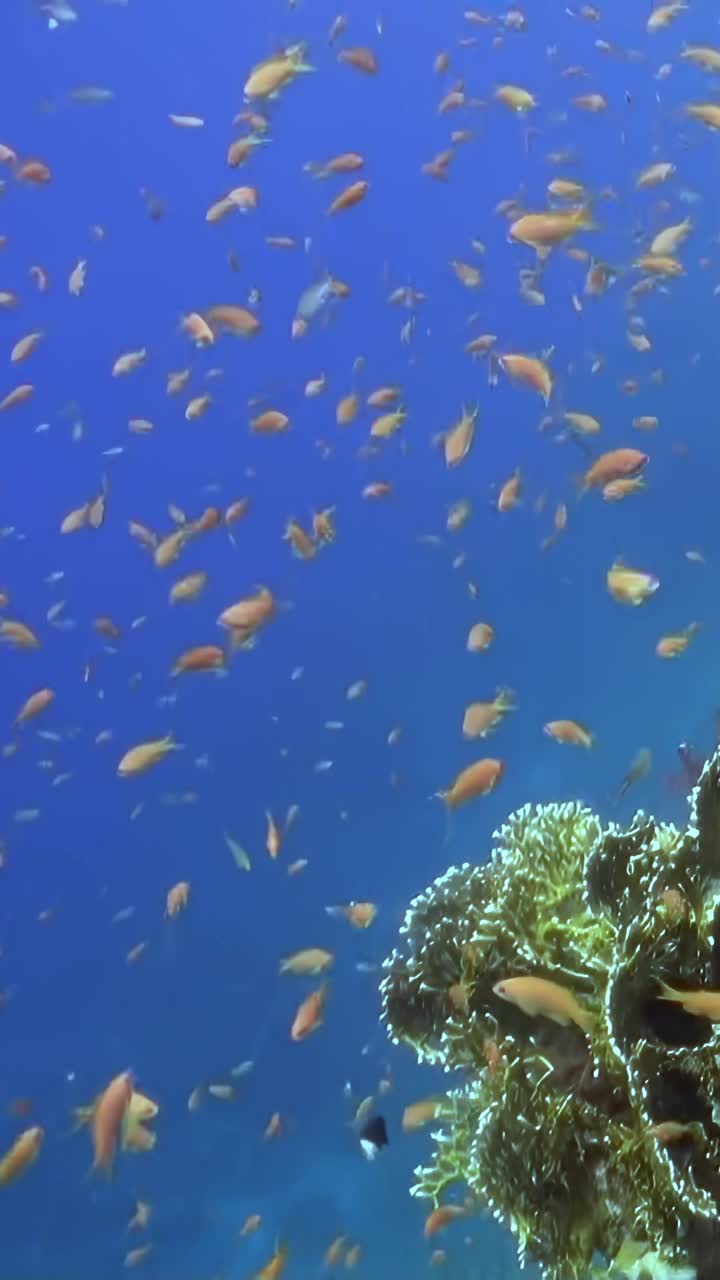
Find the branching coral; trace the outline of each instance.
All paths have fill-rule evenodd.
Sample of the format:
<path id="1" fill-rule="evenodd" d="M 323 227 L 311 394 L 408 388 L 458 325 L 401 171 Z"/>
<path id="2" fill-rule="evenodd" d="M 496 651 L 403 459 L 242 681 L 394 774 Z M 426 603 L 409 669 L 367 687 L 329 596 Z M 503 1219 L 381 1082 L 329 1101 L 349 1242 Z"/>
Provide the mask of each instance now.
<path id="1" fill-rule="evenodd" d="M 720 1025 L 663 998 L 663 983 L 677 990 L 717 989 L 720 1010 L 720 751 L 706 765 L 690 800 L 690 820 L 684 832 L 639 813 L 628 828 L 603 827 L 598 817 L 580 804 L 525 806 L 496 831 L 491 857 L 485 865 L 453 867 L 411 903 L 404 919 L 399 947 L 384 964 L 383 1013 L 391 1039 L 411 1045 L 419 1060 L 465 1073 L 466 1085 L 448 1093 L 438 1112 L 433 1163 L 418 1169 L 412 1193 L 439 1203 L 454 1184 L 508 1225 L 517 1238 L 520 1258 L 536 1259 L 548 1280 L 580 1280 L 615 1262 L 614 1275 L 636 1275 L 639 1257 L 648 1275 L 703 1275 L 703 1249 L 718 1248 L 715 1221 L 720 1215 Z M 497 996 L 493 987 L 511 977 L 550 980 L 594 1014 L 588 1034 Z"/>

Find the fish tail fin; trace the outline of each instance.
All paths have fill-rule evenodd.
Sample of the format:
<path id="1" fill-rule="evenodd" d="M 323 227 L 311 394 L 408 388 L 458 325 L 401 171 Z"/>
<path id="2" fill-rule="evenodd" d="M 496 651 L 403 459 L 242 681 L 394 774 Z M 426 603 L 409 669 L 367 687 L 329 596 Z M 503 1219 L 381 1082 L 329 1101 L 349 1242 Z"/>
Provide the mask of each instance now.
<path id="1" fill-rule="evenodd" d="M 596 1017 L 594 1013 L 580 1007 L 576 1019 L 577 1024 L 587 1035 L 592 1031 L 596 1024 Z"/>
<path id="2" fill-rule="evenodd" d="M 507 687 L 501 686 L 496 691 L 496 704 L 501 711 L 515 709 L 516 705 L 516 696 L 515 691 Z"/>
<path id="3" fill-rule="evenodd" d="M 92 1117 L 93 1111 L 93 1107 L 83 1106 L 78 1106 L 71 1109 L 72 1129 L 72 1133 L 75 1133 L 88 1125 Z"/>
<path id="4" fill-rule="evenodd" d="M 598 224 L 595 220 L 593 213 L 592 202 L 590 198 L 586 203 L 577 210 L 575 216 L 576 225 L 583 230 L 599 230 Z"/>
<path id="5" fill-rule="evenodd" d="M 672 1002 L 682 1002 L 682 994 L 671 987 L 661 979 L 660 982 L 661 991 L 658 998 Z"/>

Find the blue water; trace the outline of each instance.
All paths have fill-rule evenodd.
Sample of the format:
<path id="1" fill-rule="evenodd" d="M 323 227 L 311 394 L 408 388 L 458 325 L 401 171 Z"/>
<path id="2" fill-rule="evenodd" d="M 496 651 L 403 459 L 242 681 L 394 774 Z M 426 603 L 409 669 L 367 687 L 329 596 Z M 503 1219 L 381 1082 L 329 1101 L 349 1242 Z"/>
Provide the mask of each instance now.
<path id="1" fill-rule="evenodd" d="M 0 13 L 2 143 L 51 166 L 52 183 L 36 188 L 2 172 L 0 287 L 16 292 L 19 305 L 0 313 L 1 395 L 29 380 L 35 397 L 0 416 L 0 584 L 10 595 L 4 615 L 38 631 L 40 650 L 0 649 L 0 737 L 18 750 L 0 761 L 1 875 L 0 1147 L 32 1122 L 46 1129 L 38 1163 L 0 1196 L 2 1274 L 15 1280 L 119 1277 L 127 1248 L 154 1244 L 140 1271 L 150 1280 L 232 1280 L 258 1271 L 282 1239 L 291 1277 L 321 1276 L 323 1252 L 338 1233 L 363 1246 L 359 1275 L 417 1277 L 429 1269 L 423 1206 L 407 1197 L 413 1168 L 430 1154 L 427 1134 L 401 1135 L 402 1107 L 442 1086 L 404 1050 L 390 1050 L 378 1021 L 377 974 L 357 971 L 390 952 L 407 901 L 452 861 L 485 859 L 495 826 L 522 802 L 580 797 L 608 817 L 642 807 L 682 821 L 684 792 L 666 787 L 681 739 L 706 752 L 714 744 L 717 683 L 717 302 L 716 136 L 682 116 L 684 102 L 717 100 L 717 81 L 679 59 L 682 42 L 720 42 L 712 0 L 695 0 L 667 31 L 646 35 L 647 5 L 605 1 L 599 23 L 570 17 L 562 0 L 527 6 L 527 31 L 502 33 L 500 0 L 490 0 L 491 28 L 468 24 L 461 4 L 399 1 L 375 8 L 348 4 L 348 33 L 331 49 L 326 34 L 337 11 L 325 0 L 257 3 L 77 0 L 77 21 L 52 28 L 31 0 L 6 0 Z M 544 275 L 545 306 L 532 308 L 518 297 L 517 273 L 534 254 L 510 242 L 496 203 L 511 196 L 542 210 L 547 182 L 559 174 L 618 197 L 594 203 L 599 231 L 577 239 L 621 271 L 618 284 L 574 313 L 587 265 L 553 252 Z M 464 343 L 485 330 L 498 334 L 498 350 L 551 354 L 557 392 L 550 409 L 593 412 L 604 425 L 589 454 L 631 443 L 650 452 L 647 491 L 614 505 L 575 490 L 589 457 L 554 429 L 539 433 L 543 402 L 463 354 Z M 72 1132 L 71 1113 L 128 1066 L 159 1107 L 153 1153 L 120 1155 L 111 1184 L 90 1178 L 90 1139 Z M 268 104 L 269 139 L 240 171 L 224 161 L 250 69 L 275 49 L 303 40 L 314 68 Z M 217 614 L 264 582 L 283 605 L 253 650 L 236 654 L 226 677 L 168 674 L 181 651 L 222 640 Z M 626 341 L 631 264 L 651 233 L 690 214 L 694 231 L 679 253 L 687 274 L 637 302 L 654 347 L 641 356 Z M 245 522 L 191 541 L 175 565 L 161 571 L 127 533 L 129 519 L 169 533 L 169 502 L 193 517 L 247 495 L 252 503 Z M 516 1275 L 511 1240 L 477 1217 L 440 1236 L 449 1277 Z M 318 980 L 277 976 L 279 958 L 311 944 L 337 952 L 323 1028 L 301 1045 L 288 1038 L 296 1006 Z M 376 456 L 364 457 L 371 412 L 338 429 L 334 405 L 355 386 L 363 397 L 384 383 L 400 384 L 409 419 Z M 250 344 L 227 336 L 197 352 L 178 328 L 183 313 L 246 299 L 257 288 L 263 332 Z M 448 819 L 433 793 L 486 752 L 507 762 L 501 787 Z M 391 1143 L 377 1162 L 365 1163 L 350 1125 L 354 1105 L 389 1074 L 393 1087 L 380 1101 Z M 462 709 L 502 684 L 516 690 L 518 705 L 486 746 L 461 739 Z M 660 591 L 637 611 L 611 601 L 603 577 L 617 555 L 661 577 Z M 326 271 L 352 287 L 300 342 L 289 340 L 298 297 Z M 310 563 L 292 559 L 283 528 L 335 505 L 338 539 Z M 463 403 L 479 405 L 478 433 L 466 464 L 449 473 L 433 440 L 457 420 Z M 185 746 L 143 777 L 117 778 L 117 761 L 130 746 L 169 733 Z M 187 1095 L 247 1058 L 256 1062 L 231 1104 L 213 1099 L 191 1114 Z M 110 487 L 104 527 L 60 536 L 62 517 L 98 493 L 106 471 Z M 240 183 L 258 187 L 259 210 L 206 226 L 206 207 Z M 553 744 L 541 726 L 560 716 L 581 720 L 598 735 L 593 752 Z M 313 182 L 302 166 L 352 149 L 366 156 L 365 173 Z M 292 417 L 287 435 L 258 439 L 247 428 L 254 396 Z M 364 933 L 326 916 L 324 906 L 366 899 L 380 904 L 377 922 Z M 276 864 L 265 854 L 265 809 L 280 819 L 292 803 L 301 809 Z M 399 340 L 408 312 L 387 305 L 389 290 L 406 283 L 425 293 L 411 343 Z M 704 626 L 681 661 L 659 662 L 654 643 L 696 619 Z M 419 174 L 459 127 L 476 135 L 458 148 L 446 184 Z M 640 746 L 653 751 L 652 775 L 612 809 L 619 783 Z M 210 582 L 197 604 L 168 606 L 169 584 L 201 568 Z M 504 81 L 530 88 L 540 105 L 517 118 L 491 98 Z M 333 220 L 324 210 L 356 175 L 370 179 L 368 199 Z M 23 699 L 45 685 L 57 693 L 43 719 L 13 730 Z M 337 63 L 338 47 L 370 45 L 381 64 L 374 78 Z M 457 79 L 488 105 L 438 116 L 437 103 Z M 636 173 L 656 158 L 677 164 L 672 182 L 636 193 Z M 522 504 L 501 517 L 496 492 L 517 465 L 525 478 Z M 166 891 L 180 879 L 192 883 L 189 908 L 172 922 L 163 918 Z M 488 654 L 465 654 L 467 628 L 480 619 L 497 628 Z M 539 551 L 558 500 L 569 504 L 568 528 L 550 552 Z M 472 499 L 473 516 L 459 535 L 445 533 L 447 507 L 461 496 Z M 46 336 L 26 365 L 8 365 L 12 344 L 37 328 Z M 146 346 L 148 361 L 127 379 L 110 377 L 116 356 Z M 448 266 L 453 257 L 482 267 L 483 288 L 464 290 Z M 587 117 L 568 103 L 584 92 L 604 92 L 608 111 Z M 204 419 L 184 421 L 186 399 L 209 388 L 215 400 Z M 222 837 L 227 830 L 250 852 L 251 874 L 237 870 Z M 126 1233 L 138 1197 L 154 1207 L 147 1233 Z M 75 103 L 70 91 L 88 85 L 112 89 L 111 102 Z M 192 366 L 185 395 L 166 397 L 166 373 Z M 80 257 L 88 260 L 83 296 L 70 297 L 66 280 Z M 123 634 L 108 646 L 91 622 L 109 613 Z M 629 424 L 640 413 L 660 417 L 658 432 L 640 436 Z M 168 112 L 202 115 L 203 129 L 174 129 Z M 363 501 L 364 484 L 391 481 L 392 498 Z M 32 263 L 47 269 L 52 287 L 41 295 L 27 276 Z M 316 400 L 303 396 L 305 381 L 326 374 L 328 387 Z M 149 219 L 141 187 L 164 202 L 164 218 Z M 637 60 L 597 50 L 597 38 L 639 53 Z M 268 248 L 266 235 L 295 236 L 295 251 Z M 278 1110 L 284 1134 L 264 1143 L 263 1128 Z M 578 160 L 555 168 L 546 155 L 568 147 Z M 238 1238 L 248 1213 L 263 1215 L 256 1235 Z M 16 1098 L 32 1100 L 30 1120 L 9 1113 Z M 434 76 L 433 58 L 449 49 L 450 73 Z M 366 697 L 347 703 L 347 686 L 367 679 Z M 131 417 L 151 419 L 152 434 L 130 434 Z M 124 956 L 142 940 L 148 949 L 133 967 Z M 198 802 L 180 807 L 166 797 L 193 791 Z M 586 67 L 587 80 L 562 77 L 570 64 Z M 302 856 L 307 870 L 288 878 L 286 865 Z M 619 388 L 631 376 L 641 384 L 633 398 Z"/>

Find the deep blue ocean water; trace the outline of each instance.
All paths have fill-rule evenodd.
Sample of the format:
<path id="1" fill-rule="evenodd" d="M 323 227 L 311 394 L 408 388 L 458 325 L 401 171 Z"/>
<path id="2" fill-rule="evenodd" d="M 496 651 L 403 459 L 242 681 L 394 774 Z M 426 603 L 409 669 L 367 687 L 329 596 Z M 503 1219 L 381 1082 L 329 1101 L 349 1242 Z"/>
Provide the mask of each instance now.
<path id="1" fill-rule="evenodd" d="M 358 1275 L 414 1278 L 429 1271 L 423 1206 L 407 1197 L 413 1168 L 430 1153 L 429 1135 L 401 1135 L 402 1107 L 442 1087 L 440 1079 L 385 1042 L 374 971 L 393 946 L 406 903 L 451 862 L 485 859 L 503 816 L 525 802 L 580 797 L 608 818 L 643 808 L 682 822 L 685 790 L 667 788 L 681 740 L 706 753 L 716 740 L 719 539 L 717 521 L 717 136 L 683 117 L 683 103 L 718 100 L 719 81 L 680 59 L 682 43 L 720 44 L 720 20 L 710 0 L 694 0 L 664 32 L 647 35 L 648 4 L 603 0 L 599 21 L 582 20 L 559 0 L 527 0 L 525 31 L 507 29 L 500 0 L 489 0 L 490 27 L 473 25 L 455 0 L 347 2 L 348 32 L 330 47 L 333 3 L 217 0 L 76 0 L 77 20 L 53 26 L 31 0 L 5 0 L 0 13 L 0 142 L 51 167 L 52 182 L 37 188 L 2 168 L 0 284 L 18 303 L 0 311 L 1 396 L 28 380 L 35 396 L 0 416 L 0 583 L 10 599 L 1 616 L 27 622 L 42 642 L 37 652 L 0 649 L 0 740 L 18 747 L 0 761 L 0 944 L 0 1148 L 31 1122 L 46 1129 L 38 1163 L 0 1196 L 1 1273 L 9 1280 L 103 1280 L 122 1275 L 126 1249 L 151 1241 L 146 1280 L 231 1280 L 258 1272 L 280 1238 L 289 1248 L 288 1276 L 320 1277 L 324 1249 L 340 1233 L 363 1246 Z M 598 230 L 575 241 L 618 269 L 618 283 L 575 313 L 587 265 L 554 251 L 543 275 L 544 307 L 518 297 L 517 271 L 534 266 L 533 251 L 509 242 L 499 200 L 545 208 L 547 181 L 560 174 L 617 197 L 593 201 Z M 71 1113 L 128 1066 L 159 1107 L 153 1153 L 120 1156 L 112 1183 L 91 1179 L 88 1135 L 73 1134 Z M 313 68 L 267 104 L 268 140 L 240 171 L 224 160 L 250 69 L 275 50 L 303 40 Z M 234 655 L 227 675 L 168 676 L 179 653 L 197 644 L 222 643 L 218 613 L 265 582 L 283 606 L 254 649 Z M 651 233 L 688 215 L 694 229 L 679 254 L 686 274 L 637 301 L 653 350 L 638 354 L 626 341 L 632 263 Z M 247 519 L 190 541 L 175 566 L 160 570 L 128 534 L 129 519 L 169 533 L 169 502 L 193 517 L 247 495 Z M 439 1237 L 449 1278 L 515 1276 L 511 1239 L 477 1217 Z M 554 426 L 539 433 L 543 402 L 462 351 L 479 332 L 497 333 L 499 351 L 552 352 Z M 618 504 L 576 494 L 575 478 L 601 450 L 628 444 L 648 450 L 647 490 Z M 277 976 L 279 958 L 311 944 L 336 951 L 323 1029 L 300 1045 L 288 1038 L 296 1006 L 318 980 Z M 397 383 L 409 417 L 397 437 L 366 458 L 370 410 L 344 430 L 334 422 L 340 396 Z M 178 329 L 181 316 L 220 303 L 244 303 L 257 289 L 262 332 L 251 344 L 226 336 L 199 352 Z M 502 785 L 449 818 L 432 795 L 482 753 L 506 761 Z M 312 180 L 302 166 L 352 149 L 365 157 L 368 199 L 333 219 L 324 210 L 348 179 Z M 391 1143 L 376 1162 L 365 1162 L 349 1123 L 356 1103 L 389 1073 L 393 1087 L 380 1101 Z M 506 685 L 519 703 L 486 746 L 461 739 L 463 707 Z M 338 539 L 309 563 L 291 557 L 284 523 L 334 505 Z M 660 576 L 660 590 L 642 609 L 622 608 L 606 594 L 605 573 L 616 556 Z M 289 333 L 299 296 L 326 271 L 352 288 L 295 343 Z M 475 442 L 465 465 L 449 472 L 433 440 L 457 420 L 463 403 L 480 408 Z M 130 746 L 171 732 L 183 748 L 142 777 L 117 778 L 117 760 Z M 231 1104 L 211 1099 L 191 1114 L 187 1095 L 247 1058 L 256 1063 Z M 104 472 L 110 485 L 104 526 L 61 536 L 62 517 L 99 492 Z M 259 210 L 206 225 L 207 206 L 240 183 L 258 187 Z M 590 725 L 598 740 L 592 752 L 552 743 L 541 726 L 562 716 Z M 263 439 L 248 431 L 253 396 L 291 416 L 289 433 Z M 595 413 L 604 429 L 584 450 L 560 434 L 564 409 Z M 378 921 L 362 933 L 326 916 L 325 905 L 377 901 Z M 280 819 L 292 803 L 301 809 L 276 863 L 264 851 L 266 809 Z M 455 129 L 472 129 L 442 183 L 420 174 Z M 703 627 L 679 662 L 659 662 L 655 642 L 697 619 Z M 390 290 L 405 283 L 425 294 L 409 344 L 399 335 L 411 312 L 387 305 Z M 615 809 L 618 785 L 640 747 L 652 749 L 653 772 Z M 168 606 L 169 584 L 195 569 L 210 576 L 197 604 Z M 519 118 L 492 99 L 500 83 L 531 89 L 539 106 Z M 22 701 L 43 685 L 57 694 L 42 720 L 13 728 Z M 368 77 L 336 61 L 344 45 L 371 46 L 380 70 Z M 637 172 L 657 158 L 677 165 L 671 183 L 638 193 Z M 482 105 L 439 116 L 436 104 L 458 79 Z M 523 502 L 504 516 L 496 510 L 498 487 L 521 466 Z M 487 654 L 466 654 L 466 630 L 481 619 L 497 629 Z M 539 551 L 557 501 L 568 503 L 568 527 L 550 552 Z M 180 879 L 192 883 L 187 911 L 165 921 L 165 893 Z M 12 344 L 35 329 L 45 338 L 25 365 L 9 365 Z M 125 379 L 110 376 L 117 356 L 146 346 L 147 363 Z M 448 505 L 468 496 L 473 514 L 460 534 L 445 532 Z M 451 258 L 479 265 L 484 286 L 466 290 L 452 274 Z M 199 422 L 184 421 L 185 402 L 208 388 L 215 402 Z M 584 92 L 603 92 L 608 110 L 588 116 L 568 104 Z M 146 1234 L 125 1230 L 138 1197 L 154 1207 Z M 253 860 L 249 875 L 235 868 L 222 833 L 239 839 Z M 192 367 L 187 395 L 165 395 L 167 372 Z M 97 615 L 111 615 L 122 634 L 111 646 L 92 629 Z M 66 281 L 79 258 L 88 260 L 83 295 L 70 297 Z M 393 483 L 391 498 L 369 503 L 360 491 L 376 479 Z M 112 89 L 109 102 L 73 101 L 83 85 Z M 630 427 L 637 414 L 658 415 L 660 429 L 644 436 Z M 41 295 L 27 274 L 34 263 L 47 269 L 51 288 Z M 201 115 L 204 128 L 174 128 L 169 112 Z M 164 217 L 150 219 L 141 188 L 163 201 Z M 264 1143 L 263 1128 L 277 1110 L 284 1134 Z M 31 1121 L 8 1112 L 16 1098 L 32 1099 Z M 263 1215 L 256 1235 L 238 1239 L 248 1213 Z M 295 236 L 295 250 L 269 248 L 266 235 Z M 308 400 L 303 385 L 324 373 L 325 393 Z M 363 678 L 367 695 L 348 703 L 346 687 Z M 568 148 L 576 159 L 553 167 L 547 153 Z M 452 59 L 444 77 L 431 70 L 441 49 Z M 147 436 L 127 430 L 137 416 L 155 424 Z M 131 967 L 124 956 L 142 940 L 148 951 Z M 286 875 L 294 858 L 310 860 L 301 875 Z M 194 805 L 167 801 L 197 791 Z"/>

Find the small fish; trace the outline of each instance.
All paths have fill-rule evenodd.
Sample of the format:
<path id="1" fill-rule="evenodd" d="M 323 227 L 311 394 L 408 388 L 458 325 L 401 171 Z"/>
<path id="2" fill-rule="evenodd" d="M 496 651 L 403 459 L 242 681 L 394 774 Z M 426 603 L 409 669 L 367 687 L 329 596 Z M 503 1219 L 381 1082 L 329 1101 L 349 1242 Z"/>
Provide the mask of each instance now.
<path id="1" fill-rule="evenodd" d="M 614 600 L 619 603 L 635 607 L 640 606 L 653 596 L 660 586 L 660 580 L 654 574 L 626 566 L 622 560 L 616 559 L 608 571 L 606 577 L 607 590 Z"/>
<path id="2" fill-rule="evenodd" d="M 595 743 L 595 735 L 587 728 L 575 720 L 554 720 L 544 724 L 544 732 L 557 743 L 577 745 L 590 749 Z"/>
<path id="3" fill-rule="evenodd" d="M 276 860 L 281 850 L 283 837 L 282 833 L 278 827 L 271 813 L 266 810 L 266 849 L 271 859 Z"/>
<path id="4" fill-rule="evenodd" d="M 37 1158 L 44 1139 L 44 1130 L 39 1126 L 34 1126 L 22 1132 L 9 1149 L 0 1159 L 0 1187 L 5 1187 L 22 1175 Z"/>
<path id="5" fill-rule="evenodd" d="M 246 1217 L 240 1229 L 240 1236 L 243 1237 L 253 1234 L 258 1230 L 261 1225 L 262 1221 L 261 1215 L 257 1213 L 253 1213 Z"/>
<path id="6" fill-rule="evenodd" d="M 251 862 L 249 856 L 243 846 L 227 833 L 224 831 L 223 836 L 229 850 L 238 869 L 249 872 L 251 869 Z"/>
<path id="7" fill-rule="evenodd" d="M 665 659 L 673 659 L 683 655 L 690 641 L 699 629 L 699 624 L 693 621 L 681 632 L 664 634 L 658 641 L 655 648 L 656 656 Z"/>
<path id="8" fill-rule="evenodd" d="M 316 975 L 328 970 L 334 962 L 334 957 L 333 953 L 322 948 L 314 947 L 296 951 L 281 961 L 279 969 L 280 974 L 288 973 L 297 975 L 302 974 Z"/>
<path id="9" fill-rule="evenodd" d="M 133 1084 L 131 1074 L 126 1071 L 113 1078 L 99 1097 L 92 1112 L 92 1138 L 94 1153 L 93 1171 L 101 1170 L 109 1176 L 112 1171 L 113 1162 L 133 1093 Z"/>
<path id="10" fill-rule="evenodd" d="M 333 918 L 342 918 L 354 927 L 360 929 L 366 929 L 373 923 L 377 915 L 378 908 L 376 904 L 369 902 L 352 902 L 338 906 L 329 906 L 325 908 L 327 914 Z"/>
<path id="11" fill-rule="evenodd" d="M 564 1027 L 573 1023 L 586 1032 L 594 1026 L 595 1016 L 580 1005 L 572 991 L 552 981 L 529 975 L 501 980 L 493 986 L 493 993 L 502 999 L 515 1005 L 530 1017 L 544 1016 Z M 720 993 L 718 995 L 718 1020 L 720 1020 Z"/>
<path id="12" fill-rule="evenodd" d="M 377 1115 L 367 1121 L 359 1133 L 359 1140 L 362 1151 L 368 1160 L 373 1160 L 389 1142 L 385 1120 L 383 1116 Z"/>
<path id="13" fill-rule="evenodd" d="M 321 987 L 312 992 L 302 1002 L 298 1008 L 291 1026 L 290 1037 L 295 1042 L 300 1042 L 321 1027 L 323 1020 L 322 1015 L 327 996 L 327 984 L 323 984 Z"/>
<path id="14" fill-rule="evenodd" d="M 404 1109 L 402 1120 L 402 1127 L 404 1132 L 413 1132 L 431 1122 L 436 1117 L 441 1100 L 437 1098 L 428 1098 L 409 1105 Z"/>
<path id="15" fill-rule="evenodd" d="M 251 1073 L 255 1065 L 254 1060 L 245 1060 L 230 1069 L 230 1074 L 233 1079 L 239 1079 Z"/>
<path id="16" fill-rule="evenodd" d="M 207 1084 L 207 1091 L 210 1096 L 223 1101 L 233 1101 L 237 1096 L 235 1088 L 231 1085 L 225 1084 L 211 1084 Z"/>
<path id="17" fill-rule="evenodd" d="M 150 1219 L 152 1212 L 151 1206 L 146 1202 L 138 1200 L 135 1206 L 135 1211 L 128 1223 L 127 1231 L 144 1230 Z"/>
<path id="18" fill-rule="evenodd" d="M 642 748 L 637 753 L 620 785 L 617 800 L 622 799 L 630 787 L 645 778 L 649 774 L 652 762 L 651 752 L 649 748 Z"/>
<path id="19" fill-rule="evenodd" d="M 449 1203 L 435 1208 L 427 1217 L 424 1225 L 423 1234 L 425 1239 L 430 1239 L 458 1218 L 465 1216 L 465 1210 L 463 1206 Z"/>
<path id="20" fill-rule="evenodd" d="M 134 775 L 145 771 L 155 766 L 171 752 L 182 749 L 180 744 L 176 743 L 170 733 L 164 738 L 143 743 L 129 749 L 122 757 L 117 768 L 117 774 L 122 777 Z"/>

